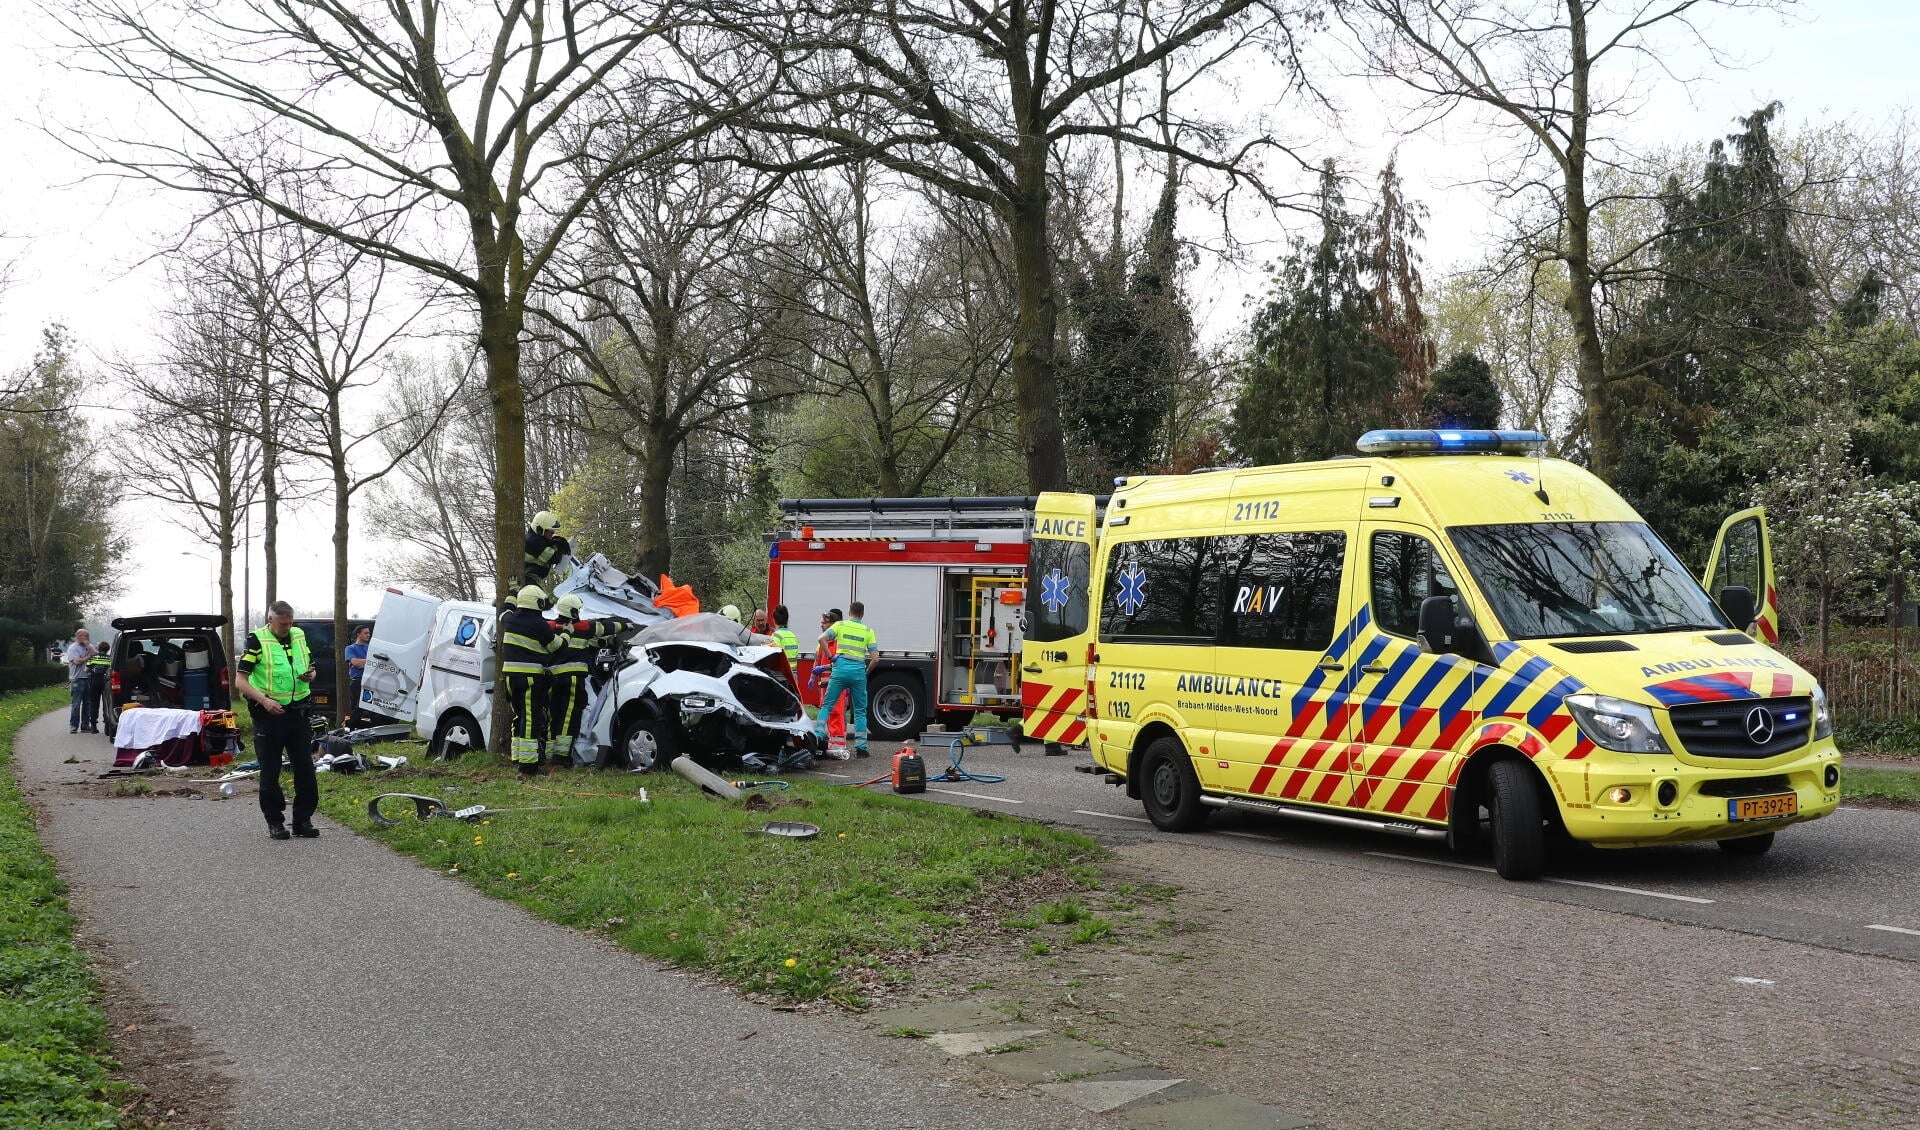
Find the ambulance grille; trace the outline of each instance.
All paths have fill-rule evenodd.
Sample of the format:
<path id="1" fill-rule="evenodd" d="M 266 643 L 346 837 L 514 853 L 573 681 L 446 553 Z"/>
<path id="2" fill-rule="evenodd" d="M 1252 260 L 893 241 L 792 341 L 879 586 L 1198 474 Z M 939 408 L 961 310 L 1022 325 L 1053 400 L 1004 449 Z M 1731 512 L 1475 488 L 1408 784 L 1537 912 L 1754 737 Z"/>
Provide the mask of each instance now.
<path id="1" fill-rule="evenodd" d="M 1764 795 L 1792 791 L 1792 784 L 1785 775 L 1768 775 L 1757 777 L 1712 780 L 1701 783 L 1698 790 L 1700 794 L 1724 799 L 1734 797 Z"/>
<path id="2" fill-rule="evenodd" d="M 1619 652 L 1629 652 L 1638 650 L 1636 646 L 1625 640 L 1613 639 L 1598 639 L 1594 640 L 1580 640 L 1553 644 L 1558 649 L 1569 653 L 1584 654 Z"/>
<path id="3" fill-rule="evenodd" d="M 1752 759 L 1771 757 L 1806 745 L 1813 721 L 1812 699 L 1804 696 L 1696 703 L 1671 707 L 1670 714 L 1674 731 L 1686 752 L 1705 757 Z M 1749 731 L 1757 727 L 1761 736 L 1758 741 Z M 1764 719 L 1755 715 L 1756 710 L 1765 712 Z"/>

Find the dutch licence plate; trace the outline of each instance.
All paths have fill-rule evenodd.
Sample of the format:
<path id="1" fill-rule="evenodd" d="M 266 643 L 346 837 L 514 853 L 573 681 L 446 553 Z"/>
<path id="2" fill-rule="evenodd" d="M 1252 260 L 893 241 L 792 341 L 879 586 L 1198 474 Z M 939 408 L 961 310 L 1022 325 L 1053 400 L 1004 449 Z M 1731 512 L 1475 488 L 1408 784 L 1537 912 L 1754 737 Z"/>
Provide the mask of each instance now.
<path id="1" fill-rule="evenodd" d="M 1733 798 L 1729 800 L 1728 819 L 1733 822 L 1752 820 L 1772 819 L 1796 815 L 1798 810 L 1798 800 L 1796 792 L 1760 796 Z"/>

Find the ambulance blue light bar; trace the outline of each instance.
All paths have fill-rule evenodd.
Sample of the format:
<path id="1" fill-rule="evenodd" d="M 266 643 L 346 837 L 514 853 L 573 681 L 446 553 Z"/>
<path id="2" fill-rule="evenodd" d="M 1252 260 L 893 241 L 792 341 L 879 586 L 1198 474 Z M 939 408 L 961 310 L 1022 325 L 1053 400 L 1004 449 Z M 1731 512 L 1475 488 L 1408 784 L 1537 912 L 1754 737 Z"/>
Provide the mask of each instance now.
<path id="1" fill-rule="evenodd" d="M 1543 434 L 1533 430 L 1405 429 L 1386 429 L 1367 432 L 1357 441 L 1356 448 L 1365 455 L 1386 455 L 1485 453 L 1524 455 L 1538 454 L 1548 442 Z"/>

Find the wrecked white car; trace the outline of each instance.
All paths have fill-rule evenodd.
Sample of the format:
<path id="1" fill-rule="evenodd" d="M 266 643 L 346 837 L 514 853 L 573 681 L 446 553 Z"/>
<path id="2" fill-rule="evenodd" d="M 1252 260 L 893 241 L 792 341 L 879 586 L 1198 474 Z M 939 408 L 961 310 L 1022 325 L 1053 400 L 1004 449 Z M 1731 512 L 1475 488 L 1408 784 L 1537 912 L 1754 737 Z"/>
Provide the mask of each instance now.
<path id="1" fill-rule="evenodd" d="M 746 763 L 760 769 L 794 768 L 817 748 L 812 726 L 793 687 L 783 653 L 776 647 L 741 642 L 749 637 L 737 624 L 702 615 L 664 623 L 641 632 L 620 660 L 591 706 L 588 728 L 605 764 L 642 772 L 666 765 L 682 753 L 711 768 L 732 769 Z"/>

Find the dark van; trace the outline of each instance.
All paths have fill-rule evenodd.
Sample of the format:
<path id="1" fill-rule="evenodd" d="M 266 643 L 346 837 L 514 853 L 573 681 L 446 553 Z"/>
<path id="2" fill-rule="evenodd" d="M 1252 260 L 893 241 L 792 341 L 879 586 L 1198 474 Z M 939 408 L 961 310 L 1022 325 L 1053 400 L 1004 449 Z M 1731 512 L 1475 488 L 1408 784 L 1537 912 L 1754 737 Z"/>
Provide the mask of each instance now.
<path id="1" fill-rule="evenodd" d="M 113 619 L 110 624 L 117 634 L 112 643 L 108 687 L 109 702 L 103 711 L 103 731 L 110 742 L 115 735 L 119 710 L 128 704 L 198 710 L 231 709 L 231 667 L 220 636 L 226 617 L 213 614 L 159 612 Z"/>
<path id="2" fill-rule="evenodd" d="M 335 690 L 335 671 L 342 658 L 345 647 L 360 627 L 372 628 L 374 622 L 369 619 L 348 619 L 347 639 L 335 643 L 333 629 L 334 623 L 331 618 L 296 618 L 292 623 L 304 631 L 315 670 L 315 677 L 310 686 L 309 708 L 312 713 L 325 716 L 336 724 L 341 716 L 333 701 Z M 348 703 L 348 711 L 355 705 Z"/>

